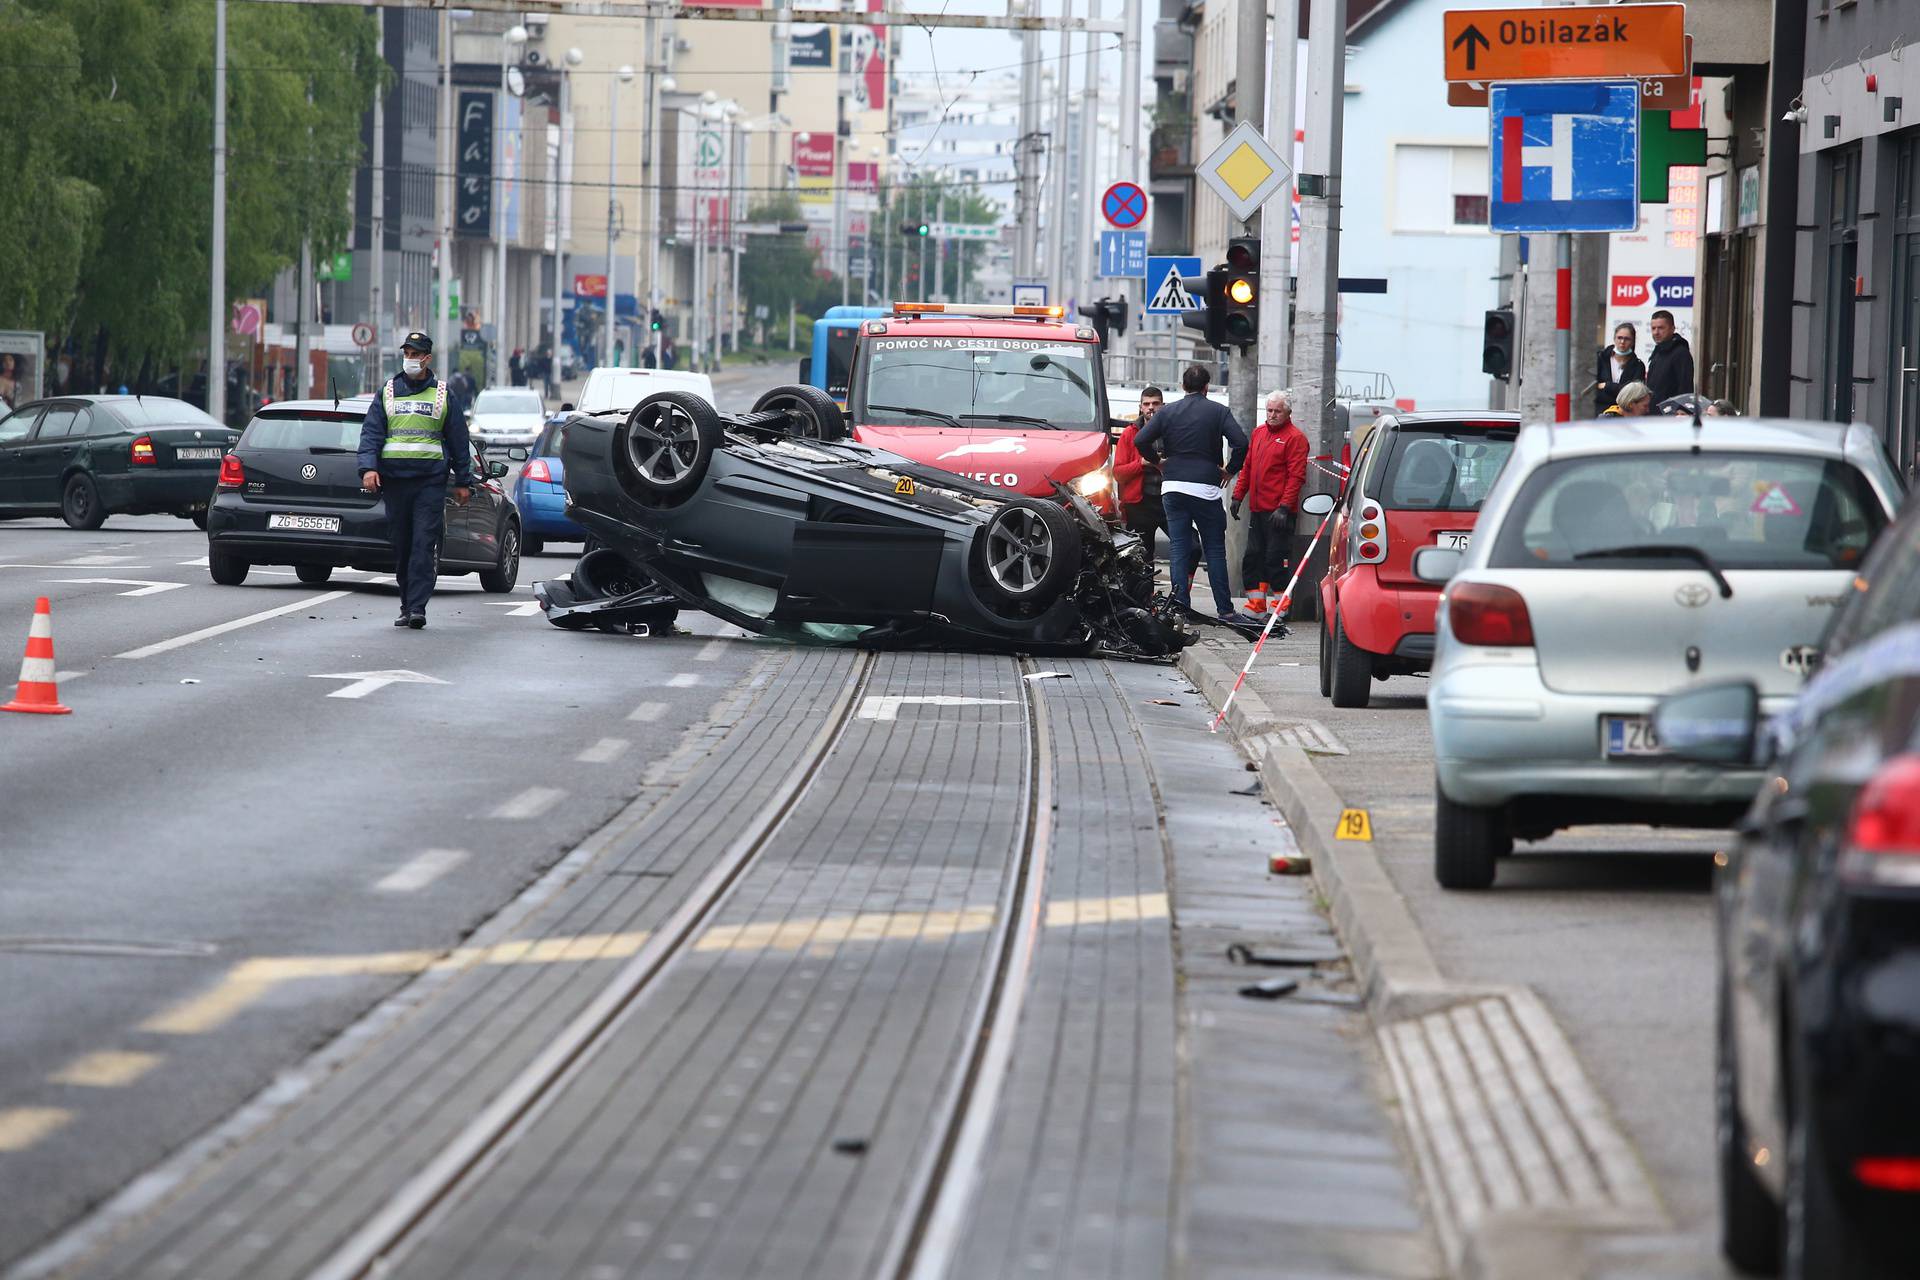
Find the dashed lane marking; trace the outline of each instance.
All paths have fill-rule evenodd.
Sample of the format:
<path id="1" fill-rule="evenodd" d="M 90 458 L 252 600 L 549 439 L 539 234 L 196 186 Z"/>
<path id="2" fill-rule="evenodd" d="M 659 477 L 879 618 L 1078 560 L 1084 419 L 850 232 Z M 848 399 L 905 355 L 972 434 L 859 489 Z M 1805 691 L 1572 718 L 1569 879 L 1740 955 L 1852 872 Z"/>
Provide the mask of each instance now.
<path id="1" fill-rule="evenodd" d="M 714 639 L 706 643 L 695 655 L 697 661 L 715 661 L 732 646 L 727 639 Z"/>
<path id="2" fill-rule="evenodd" d="M 428 849 L 374 883 L 373 891 L 386 894 L 407 893 L 418 891 L 464 862 L 469 856 L 466 851 L 455 849 Z"/>
<path id="3" fill-rule="evenodd" d="M 64 566 L 118 566 L 140 558 L 135 555 L 90 554 L 68 559 L 61 562 Z"/>
<path id="4" fill-rule="evenodd" d="M 659 720 L 666 710 L 666 704 L 657 702 L 643 702 L 634 708 L 627 717 L 628 721 L 643 722 L 651 722 Z"/>
<path id="5" fill-rule="evenodd" d="M 543 611 L 537 600 L 525 602 L 501 601 L 492 602 L 510 610 L 505 616 L 512 617 L 539 616 Z"/>
<path id="6" fill-rule="evenodd" d="M 29 1148 L 72 1120 L 72 1113 L 66 1109 L 46 1107 L 20 1107 L 0 1111 L 0 1153 L 16 1152 Z"/>
<path id="7" fill-rule="evenodd" d="M 590 764 L 601 764 L 610 763 L 626 751 L 631 744 L 627 739 L 607 737 L 576 754 L 575 762 Z"/>
<path id="8" fill-rule="evenodd" d="M 700 684 L 702 677 L 697 673 L 680 673 L 672 676 L 666 682 L 667 687 L 678 688 L 692 687 Z"/>
<path id="9" fill-rule="evenodd" d="M 172 1035 L 198 1034 L 217 1029 L 281 983 L 303 979 L 420 973 L 494 965 L 569 963 L 632 958 L 648 940 L 646 931 L 501 942 L 484 947 L 461 947 L 448 952 L 402 951 L 356 955 L 251 958 L 232 967 L 211 989 L 173 1005 L 141 1024 L 142 1031 Z M 993 906 L 936 911 L 877 912 L 713 926 L 695 940 L 691 948 L 701 952 L 786 951 L 829 949 L 840 944 L 910 940 L 933 941 L 989 930 L 993 921 Z M 1166 918 L 1170 910 L 1164 892 L 1091 899 L 1059 900 L 1048 904 L 1044 919 L 1048 927 L 1119 924 Z"/>
<path id="10" fill-rule="evenodd" d="M 899 709 L 905 705 L 927 705 L 941 707 L 959 707 L 1001 705 L 1013 705 L 1014 700 L 953 695 L 912 696 L 908 695 L 873 695 L 864 698 L 855 718 L 882 721 L 897 721 Z"/>
<path id="11" fill-rule="evenodd" d="M 113 593 L 125 597 L 138 597 L 149 596 L 187 587 L 187 583 L 102 578 L 91 578 L 49 580 L 49 583 L 81 585 L 117 585 L 133 587 L 137 589 Z"/>
<path id="12" fill-rule="evenodd" d="M 142 659 L 166 652 L 298 611 L 311 608 L 348 596 L 350 592 L 332 591 L 292 602 L 288 604 L 121 653 L 116 656 L 125 659 Z"/>
<path id="13" fill-rule="evenodd" d="M 63 683 L 84 677 L 89 672 L 77 670 L 64 670 L 55 672 L 55 683 Z"/>
<path id="14" fill-rule="evenodd" d="M 93 1088 L 121 1088 L 136 1081 L 160 1064 L 162 1057 L 156 1054 L 127 1051 L 100 1051 L 86 1054 L 74 1060 L 48 1077 L 50 1083 Z"/>
<path id="15" fill-rule="evenodd" d="M 491 813 L 493 818 L 506 820 L 524 820 L 539 817 L 567 794 L 563 789 L 535 785 L 526 789 L 502 803 Z"/>

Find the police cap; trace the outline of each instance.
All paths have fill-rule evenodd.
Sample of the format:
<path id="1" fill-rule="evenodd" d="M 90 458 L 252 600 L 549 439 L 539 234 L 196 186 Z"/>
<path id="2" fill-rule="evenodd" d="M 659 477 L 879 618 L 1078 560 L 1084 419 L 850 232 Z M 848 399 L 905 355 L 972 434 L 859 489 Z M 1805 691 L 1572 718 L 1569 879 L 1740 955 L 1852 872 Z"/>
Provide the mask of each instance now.
<path id="1" fill-rule="evenodd" d="M 433 349 L 432 339 L 425 333 L 421 331 L 411 331 L 404 336 L 400 345 L 403 350 L 410 348 L 425 353 L 431 353 Z"/>

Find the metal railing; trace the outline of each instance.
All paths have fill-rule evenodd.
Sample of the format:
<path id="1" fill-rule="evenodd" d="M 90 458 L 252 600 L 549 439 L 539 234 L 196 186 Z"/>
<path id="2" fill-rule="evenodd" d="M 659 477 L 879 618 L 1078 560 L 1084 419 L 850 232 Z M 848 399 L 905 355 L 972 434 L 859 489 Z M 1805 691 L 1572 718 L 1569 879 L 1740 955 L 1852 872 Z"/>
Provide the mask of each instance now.
<path id="1" fill-rule="evenodd" d="M 1203 348 L 1197 352 L 1181 340 L 1172 352 L 1167 349 L 1164 335 L 1152 335 L 1147 341 L 1154 349 L 1122 355 L 1110 352 L 1103 357 L 1105 375 L 1109 385 L 1132 386 L 1155 384 L 1171 394 L 1177 394 L 1182 371 L 1193 362 L 1205 363 L 1212 370 L 1215 389 L 1230 386 L 1229 361 L 1222 354 Z M 1358 402 L 1375 401 L 1391 403 L 1397 394 L 1392 377 L 1384 371 L 1337 369 L 1333 398 Z M 1256 380 L 1261 393 L 1289 386 L 1285 371 L 1275 365 L 1260 365 Z"/>

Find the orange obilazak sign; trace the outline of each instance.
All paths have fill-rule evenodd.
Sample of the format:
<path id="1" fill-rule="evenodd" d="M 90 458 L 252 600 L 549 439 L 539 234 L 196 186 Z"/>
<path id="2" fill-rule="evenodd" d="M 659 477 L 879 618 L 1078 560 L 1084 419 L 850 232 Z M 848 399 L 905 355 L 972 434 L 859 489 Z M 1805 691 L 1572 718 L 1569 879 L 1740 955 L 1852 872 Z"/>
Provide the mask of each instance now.
<path id="1" fill-rule="evenodd" d="M 1684 3 L 1644 3 L 1576 7 L 1455 10 L 1444 13 L 1445 80 L 1478 82 L 1528 80 L 1654 78 L 1687 74 Z"/>

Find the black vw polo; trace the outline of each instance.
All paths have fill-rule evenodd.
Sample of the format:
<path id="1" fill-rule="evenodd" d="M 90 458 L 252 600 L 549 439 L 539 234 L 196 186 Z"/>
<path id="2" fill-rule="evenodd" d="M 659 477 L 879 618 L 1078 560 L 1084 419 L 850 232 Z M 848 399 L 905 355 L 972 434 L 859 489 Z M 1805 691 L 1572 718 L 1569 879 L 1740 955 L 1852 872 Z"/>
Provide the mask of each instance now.
<path id="1" fill-rule="evenodd" d="M 356 460 L 360 428 L 371 402 L 363 397 L 342 400 L 284 401 L 270 405 L 252 419 L 234 449 L 223 458 L 208 521 L 210 574 L 218 584 L 239 585 L 254 564 L 292 565 L 303 582 L 324 583 L 336 567 L 387 573 L 394 569 L 384 498 L 362 488 Z M 464 507 L 448 498 L 440 556 L 441 574 L 477 573 L 487 592 L 510 592 L 517 578 L 521 541 L 519 514 L 497 481 L 508 473 L 506 465 L 475 460 L 474 473 L 485 478 Z"/>

